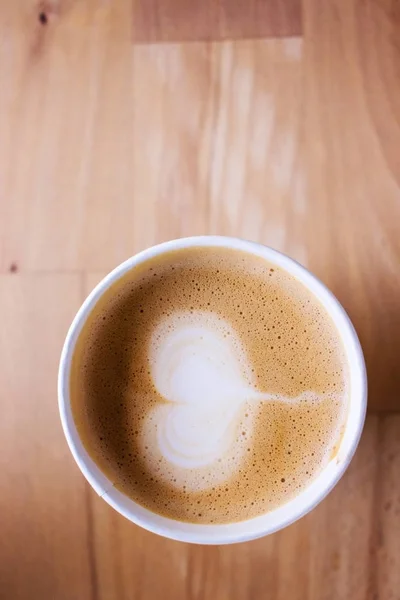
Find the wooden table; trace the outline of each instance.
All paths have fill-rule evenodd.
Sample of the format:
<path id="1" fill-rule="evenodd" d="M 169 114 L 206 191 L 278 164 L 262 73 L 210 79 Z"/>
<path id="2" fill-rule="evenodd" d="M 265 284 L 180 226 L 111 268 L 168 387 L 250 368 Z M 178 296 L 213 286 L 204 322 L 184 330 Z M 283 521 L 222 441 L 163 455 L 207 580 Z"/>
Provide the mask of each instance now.
<path id="1" fill-rule="evenodd" d="M 127 599 L 266 600 L 395 600 L 400 598 L 400 181 L 400 7 L 395 0 L 47 0 L 0 0 L 0 548 L 0 598 L 7 600 L 123 600 Z M 197 547 L 163 540 L 128 523 L 96 496 L 85 482 L 68 451 L 58 419 L 56 389 L 58 359 L 66 329 L 83 298 L 107 271 L 140 249 L 168 238 L 205 233 L 221 233 L 255 239 L 287 252 L 315 272 L 336 293 L 354 321 L 364 347 L 370 379 L 370 411 L 360 448 L 349 470 L 332 494 L 311 514 L 284 531 L 255 542 L 229 547 Z"/>

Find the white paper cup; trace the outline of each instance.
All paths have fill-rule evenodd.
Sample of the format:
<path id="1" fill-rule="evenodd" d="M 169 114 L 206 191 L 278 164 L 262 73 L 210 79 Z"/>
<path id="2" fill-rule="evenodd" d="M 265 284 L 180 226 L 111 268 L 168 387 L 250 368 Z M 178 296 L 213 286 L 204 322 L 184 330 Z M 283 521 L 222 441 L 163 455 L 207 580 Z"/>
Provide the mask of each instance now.
<path id="1" fill-rule="evenodd" d="M 102 280 L 86 299 L 73 321 L 66 338 L 61 357 L 58 381 L 58 393 L 61 422 L 71 451 L 83 474 L 98 494 L 123 516 L 150 531 L 175 540 L 205 544 L 224 544 L 251 540 L 274 532 L 292 523 L 310 511 L 329 493 L 346 470 L 357 447 L 364 423 L 367 399 L 367 382 L 363 353 L 356 333 L 346 313 L 336 298 L 321 282 L 301 265 L 282 254 L 265 246 L 240 239 L 216 236 L 200 236 L 169 241 L 143 251 L 121 264 Z M 101 471 L 87 453 L 79 437 L 71 411 L 69 389 L 71 361 L 78 336 L 91 310 L 106 290 L 129 270 L 149 259 L 172 250 L 190 247 L 221 247 L 241 250 L 263 258 L 287 271 L 303 283 L 322 303 L 332 318 L 341 337 L 349 365 L 350 381 L 350 393 L 348 413 L 344 431 L 338 451 L 318 476 L 298 495 L 283 505 L 265 514 L 245 521 L 228 524 L 203 525 L 176 521 L 152 512 L 141 506 L 113 487 L 113 483 Z"/>

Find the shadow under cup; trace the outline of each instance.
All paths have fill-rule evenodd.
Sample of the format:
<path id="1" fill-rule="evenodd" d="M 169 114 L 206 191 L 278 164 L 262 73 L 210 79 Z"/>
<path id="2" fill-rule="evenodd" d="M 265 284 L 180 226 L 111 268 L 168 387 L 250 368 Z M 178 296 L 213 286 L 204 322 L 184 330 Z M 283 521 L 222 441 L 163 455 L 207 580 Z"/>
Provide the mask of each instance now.
<path id="1" fill-rule="evenodd" d="M 148 530 L 172 539 L 188 542 L 207 544 L 225 544 L 251 540 L 276 531 L 294 522 L 312 509 L 325 497 L 338 481 L 349 464 L 358 444 L 365 418 L 367 398 L 367 382 L 363 354 L 357 335 L 349 318 L 339 302 L 327 288 L 305 268 L 283 254 L 262 245 L 240 239 L 215 236 L 201 236 L 174 240 L 149 248 L 124 262 L 102 280 L 85 301 L 73 321 L 67 335 L 61 356 L 58 381 L 58 396 L 61 421 L 71 451 L 81 471 L 98 494 L 123 516 Z M 338 451 L 316 478 L 302 491 L 288 502 L 269 512 L 249 520 L 227 524 L 203 525 L 176 521 L 157 514 L 141 506 L 116 489 L 89 456 L 79 437 L 71 411 L 69 389 L 71 362 L 77 340 L 84 324 L 93 307 L 108 288 L 128 271 L 147 260 L 171 251 L 193 247 L 207 247 L 224 248 L 243 251 L 265 259 L 283 269 L 303 283 L 323 305 L 331 317 L 340 335 L 349 367 L 349 386 L 350 392 L 348 414 L 344 432 Z"/>

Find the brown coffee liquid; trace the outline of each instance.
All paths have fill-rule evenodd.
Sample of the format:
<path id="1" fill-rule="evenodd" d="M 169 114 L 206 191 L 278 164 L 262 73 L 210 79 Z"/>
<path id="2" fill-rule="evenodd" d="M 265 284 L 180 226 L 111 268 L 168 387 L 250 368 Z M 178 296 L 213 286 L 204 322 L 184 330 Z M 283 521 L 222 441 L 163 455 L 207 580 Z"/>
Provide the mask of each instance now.
<path id="1" fill-rule="evenodd" d="M 72 360 L 70 387 L 72 410 L 77 429 L 88 453 L 119 490 L 146 508 L 170 518 L 196 523 L 229 523 L 258 516 L 288 501 L 306 487 L 335 452 L 342 433 L 348 401 L 348 368 L 338 331 L 323 306 L 297 279 L 261 258 L 241 251 L 216 248 L 190 248 L 171 252 L 132 269 L 111 287 L 97 303 L 82 330 Z M 269 394 L 290 399 L 243 404 L 235 433 L 238 446 L 245 440 L 245 451 L 233 465 L 235 445 L 219 459 L 218 472 L 224 476 L 212 485 L 212 464 L 190 472 L 183 468 L 174 471 L 156 447 L 157 439 L 146 438 L 147 423 L 156 407 L 171 405 L 155 386 L 149 360 L 149 348 L 154 343 L 153 334 L 158 325 L 176 314 L 195 315 L 213 313 L 231 326 L 245 351 L 251 372 L 251 384 L 258 394 Z M 188 482 L 199 481 L 199 486 L 184 484 L 186 478 Z M 251 417 L 252 427 L 245 426 Z"/>

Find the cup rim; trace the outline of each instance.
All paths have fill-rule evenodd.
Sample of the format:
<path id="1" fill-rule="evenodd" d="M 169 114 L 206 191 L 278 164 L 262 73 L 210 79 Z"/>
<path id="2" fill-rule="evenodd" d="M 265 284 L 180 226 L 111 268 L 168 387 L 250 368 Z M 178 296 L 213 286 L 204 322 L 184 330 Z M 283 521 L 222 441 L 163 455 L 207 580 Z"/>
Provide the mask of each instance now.
<path id="1" fill-rule="evenodd" d="M 367 378 L 363 354 L 357 334 L 345 310 L 330 290 L 314 275 L 303 266 L 283 253 L 261 244 L 234 237 L 205 235 L 175 239 L 152 246 L 134 255 L 116 267 L 99 282 L 82 304 L 70 325 L 61 354 L 58 376 L 58 404 L 63 431 L 75 460 L 84 476 L 97 493 L 118 512 L 136 524 L 152 532 L 174 540 L 205 544 L 225 544 L 252 540 L 277 531 L 291 524 L 312 510 L 332 490 L 347 468 L 358 445 L 365 419 L 367 400 Z M 214 525 L 205 525 L 176 521 L 157 514 L 141 506 L 116 489 L 91 458 L 83 446 L 76 428 L 70 407 L 69 386 L 71 361 L 77 339 L 88 316 L 99 299 L 110 286 L 132 268 L 158 255 L 174 250 L 191 247 L 221 247 L 240 250 L 259 256 L 287 271 L 309 289 L 323 305 L 332 319 L 341 337 L 349 367 L 351 383 L 349 402 L 349 413 L 346 419 L 345 431 L 337 454 L 300 494 L 277 508 L 254 518 L 236 523 Z"/>

